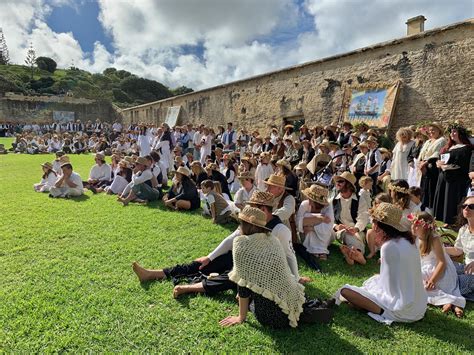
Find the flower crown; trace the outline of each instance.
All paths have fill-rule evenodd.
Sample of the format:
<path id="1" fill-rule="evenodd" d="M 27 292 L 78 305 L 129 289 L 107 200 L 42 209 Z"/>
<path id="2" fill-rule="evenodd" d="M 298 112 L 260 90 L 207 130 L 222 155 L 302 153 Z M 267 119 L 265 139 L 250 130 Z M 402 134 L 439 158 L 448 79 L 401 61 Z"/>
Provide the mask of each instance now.
<path id="1" fill-rule="evenodd" d="M 454 130 L 458 131 L 458 133 L 460 133 L 463 135 L 470 136 L 470 131 L 465 127 L 458 121 L 453 121 L 455 122 L 450 123 L 447 128 L 448 132 L 452 132 Z"/>
<path id="2" fill-rule="evenodd" d="M 424 229 L 427 229 L 436 230 L 437 227 L 436 226 L 434 221 L 432 222 L 428 222 L 422 219 L 420 219 L 418 215 L 410 214 L 407 217 L 407 219 L 411 221 L 414 225 L 420 226 Z"/>
<path id="3" fill-rule="evenodd" d="M 394 184 L 389 184 L 388 188 L 391 190 L 401 193 L 406 194 L 410 194 L 409 189 L 398 186 L 392 185 Z"/>

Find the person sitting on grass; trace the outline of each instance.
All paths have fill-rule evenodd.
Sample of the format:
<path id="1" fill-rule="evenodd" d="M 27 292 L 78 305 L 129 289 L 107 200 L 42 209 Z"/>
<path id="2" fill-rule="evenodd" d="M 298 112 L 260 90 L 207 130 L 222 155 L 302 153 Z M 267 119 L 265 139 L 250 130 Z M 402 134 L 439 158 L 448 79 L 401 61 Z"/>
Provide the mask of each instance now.
<path id="1" fill-rule="evenodd" d="M 462 296 L 469 301 L 474 302 L 474 195 L 463 199 L 461 206 L 461 210 L 458 216 L 459 224 L 463 226 L 459 229 L 458 235 L 453 247 L 446 248 L 447 253 L 454 257 L 461 257 L 464 253 L 464 263 L 455 263 L 456 270 L 458 275 L 459 286 Z"/>
<path id="2" fill-rule="evenodd" d="M 428 295 L 428 303 L 435 306 L 441 306 L 443 313 L 447 313 L 453 310 L 456 316 L 460 319 L 463 315 L 463 309 L 466 304 L 465 298 L 461 296 L 458 283 L 456 269 L 451 259 L 446 252 L 439 236 L 435 233 L 436 227 L 434 218 L 426 212 L 421 212 L 414 215 L 407 216 L 412 222 L 411 230 L 414 236 L 418 238 L 421 257 L 421 267 L 424 284 Z"/>
<path id="3" fill-rule="evenodd" d="M 135 261 L 132 265 L 133 269 L 141 282 L 173 278 L 173 280 L 184 277 L 190 277 L 198 275 L 202 281 L 189 285 L 179 285 L 174 287 L 173 294 L 175 298 L 186 293 L 204 293 L 209 296 L 211 296 L 223 291 L 236 288 L 236 285 L 228 279 L 228 274 L 232 267 L 232 250 L 233 240 L 242 233 L 238 227 L 235 231 L 228 236 L 210 253 L 206 256 L 201 257 L 188 264 L 177 265 L 173 267 L 156 270 L 146 269 L 142 267 Z M 249 201 L 249 205 L 260 209 L 265 213 L 267 220 L 267 227 L 271 229 L 273 234 L 280 243 L 285 253 L 290 271 L 299 282 L 302 284 L 312 281 L 307 277 L 300 277 L 298 271 L 298 266 L 296 257 L 292 246 L 290 230 L 284 225 L 278 217 L 272 214 L 274 199 L 272 194 L 267 192 L 255 191 Z"/>
<path id="4" fill-rule="evenodd" d="M 366 201 L 357 197 L 356 190 L 356 177 L 352 174 L 348 172 L 344 172 L 340 175 L 334 176 L 336 195 L 332 202 L 334 212 L 335 222 L 332 238 L 337 240 L 342 243 L 340 249 L 347 263 L 352 266 L 356 262 L 362 264 L 367 264 L 364 257 L 365 247 L 365 237 L 364 232 L 368 223 L 369 219 L 368 211 L 369 207 Z"/>
<path id="5" fill-rule="evenodd" d="M 243 172 L 238 176 L 241 186 L 235 195 L 235 207 L 239 209 L 243 209 L 246 203 L 250 198 L 255 190 L 254 180 L 254 176 L 249 172 Z"/>
<path id="6" fill-rule="evenodd" d="M 388 324 L 394 322 L 414 322 L 423 318 L 427 307 L 427 295 L 423 285 L 419 252 L 413 237 L 400 223 L 402 216 L 402 211 L 398 206 L 388 203 L 380 203 L 377 207 L 370 209 L 370 215 L 373 221 L 373 228 L 381 247 L 381 258 L 380 273 L 365 281 L 361 287 L 345 285 L 338 290 L 335 296 L 337 305 L 342 301 L 346 301 L 355 307 L 364 311 L 371 317 L 380 322 Z"/>
<path id="7" fill-rule="evenodd" d="M 296 218 L 298 230 L 304 237 L 303 245 L 309 253 L 314 255 L 321 260 L 326 260 L 329 253 L 328 247 L 331 242 L 332 229 L 334 222 L 334 217 L 332 205 L 328 201 L 328 196 L 329 192 L 327 188 L 316 184 L 302 191 L 302 195 L 308 198 L 300 204 Z"/>
<path id="8" fill-rule="evenodd" d="M 83 182 L 84 187 L 88 189 L 95 194 L 98 188 L 108 185 L 110 183 L 112 172 L 110 165 L 106 163 L 105 159 L 105 155 L 101 153 L 96 153 L 94 158 L 96 163 L 91 169 L 87 182 Z"/>
<path id="9" fill-rule="evenodd" d="M 111 185 L 100 188 L 97 189 L 97 192 L 101 192 L 105 191 L 109 195 L 115 194 L 117 195 L 121 195 L 127 186 L 131 181 L 132 176 L 133 172 L 131 168 L 129 163 L 125 160 L 121 160 L 118 164 L 118 170 L 115 175 Z"/>
<path id="10" fill-rule="evenodd" d="M 371 259 L 377 252 L 380 248 L 380 246 L 376 244 L 376 233 L 372 230 L 374 229 L 369 229 L 367 230 L 366 239 L 369 250 L 369 254 L 367 255 L 367 259 Z M 374 199 L 373 206 L 374 208 L 378 206 L 379 204 L 383 202 L 388 203 L 392 202 L 391 201 L 390 195 L 387 193 L 382 193 L 384 192 L 377 194 Z"/>
<path id="11" fill-rule="evenodd" d="M 138 157 L 135 162 L 135 165 L 130 183 L 121 195 L 116 199 L 126 207 L 132 200 L 139 203 L 145 203 L 148 201 L 154 201 L 160 199 L 160 191 L 152 187 L 152 181 L 154 178 L 153 174 L 149 166 L 150 166 L 151 156 L 148 160 L 146 157 Z"/>
<path id="12" fill-rule="evenodd" d="M 62 174 L 57 180 L 53 187 L 51 187 L 49 196 L 55 198 L 67 198 L 81 196 L 84 192 L 82 181 L 80 175 L 74 172 L 72 166 L 70 162 L 64 162 L 61 166 Z"/>
<path id="13" fill-rule="evenodd" d="M 332 302 L 324 303 L 318 300 L 306 301 L 303 287 L 290 272 L 282 247 L 266 226 L 266 218 L 265 213 L 257 208 L 246 206 L 239 214 L 241 235 L 234 239 L 232 256 L 234 265 L 232 270 L 229 274 L 229 278 L 238 285 L 239 315 L 226 317 L 218 323 L 223 326 L 231 326 L 245 322 L 249 309 L 252 311 L 260 324 L 276 329 L 281 328 L 297 327 L 300 323 L 329 323 L 333 317 Z"/>
<path id="14" fill-rule="evenodd" d="M 53 170 L 56 174 L 58 176 L 62 174 L 61 165 L 62 164 L 60 160 L 61 158 L 61 157 L 65 156 L 65 153 L 62 151 L 57 151 L 55 154 L 55 160 L 52 162 Z"/>
<path id="15" fill-rule="evenodd" d="M 200 200 L 198 191 L 195 184 L 189 177 L 190 173 L 188 169 L 184 167 L 179 167 L 175 174 L 175 179 L 179 185 L 179 191 L 171 191 L 172 189 L 162 198 L 166 207 L 177 210 L 194 210 L 200 208 Z"/>
<path id="16" fill-rule="evenodd" d="M 208 211 L 213 223 L 218 224 L 226 224 L 232 222 L 231 213 L 231 209 L 228 202 L 224 198 L 221 194 L 216 192 L 214 189 L 214 182 L 211 180 L 204 180 L 201 184 L 201 190 L 205 197 L 205 202 L 207 206 Z"/>
<path id="17" fill-rule="evenodd" d="M 57 181 L 57 174 L 54 172 L 52 164 L 48 162 L 41 164 L 43 172 L 42 178 L 40 182 L 41 183 L 34 184 L 33 186 L 35 191 L 38 192 L 49 192 L 52 186 L 53 187 L 54 186 L 56 181 Z"/>
<path id="18" fill-rule="evenodd" d="M 401 208 L 403 212 L 403 217 L 400 223 L 404 226 L 405 230 L 411 230 L 411 221 L 407 218 L 409 214 L 414 214 L 420 211 L 419 207 L 411 203 L 411 197 L 408 182 L 405 180 L 393 180 L 388 186 L 390 193 L 391 198 L 391 202 Z"/>

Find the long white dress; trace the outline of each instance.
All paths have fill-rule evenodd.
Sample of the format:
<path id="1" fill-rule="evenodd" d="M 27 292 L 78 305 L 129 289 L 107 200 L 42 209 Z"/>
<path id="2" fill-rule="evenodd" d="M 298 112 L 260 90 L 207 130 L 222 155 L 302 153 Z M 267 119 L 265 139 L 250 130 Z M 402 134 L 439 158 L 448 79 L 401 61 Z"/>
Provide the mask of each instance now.
<path id="1" fill-rule="evenodd" d="M 339 304 L 344 299 L 339 292 L 344 288 L 348 288 L 371 300 L 385 311 L 380 315 L 369 312 L 368 315 L 379 322 L 390 324 L 395 321 L 398 322 L 413 322 L 423 318 L 427 307 L 427 295 L 422 280 L 420 254 L 416 245 L 410 243 L 403 238 L 386 241 L 381 248 L 381 259 L 380 274 L 373 276 L 364 282 L 361 287 L 345 285 L 336 292 L 336 303 Z"/>
<path id="2" fill-rule="evenodd" d="M 445 251 L 443 246 L 446 263 L 446 268 L 441 278 L 437 281 L 435 290 L 427 290 L 428 298 L 428 303 L 437 306 L 448 304 L 452 304 L 459 307 L 464 308 L 466 304 L 465 298 L 461 295 L 458 283 L 458 278 L 456 270 L 452 260 Z M 421 267 L 423 279 L 425 281 L 429 280 L 435 270 L 438 263 L 435 253 L 432 249 L 429 254 L 421 257 Z"/>
<path id="3" fill-rule="evenodd" d="M 415 142 L 412 140 L 406 144 L 403 144 L 399 141 L 395 146 L 393 150 L 393 154 L 391 168 L 391 176 L 392 180 L 397 180 L 399 179 L 408 180 L 408 174 L 409 170 L 408 161 L 408 155 L 412 146 Z"/>
<path id="4" fill-rule="evenodd" d="M 201 145 L 200 154 L 200 162 L 204 167 L 205 165 L 207 156 L 212 154 L 211 153 L 212 141 L 212 136 L 209 134 L 210 135 L 202 136 L 201 141 L 203 144 Z"/>
<path id="5" fill-rule="evenodd" d="M 151 150 L 151 145 L 150 138 L 148 134 L 142 135 L 141 134 L 138 136 L 138 140 L 137 142 L 139 146 L 140 150 L 140 154 L 138 154 L 142 157 L 150 154 Z"/>
<path id="6" fill-rule="evenodd" d="M 316 254 L 329 254 L 328 246 L 331 242 L 332 229 L 334 224 L 334 216 L 332 204 L 330 204 L 321 210 L 321 214 L 331 218 L 331 223 L 321 223 L 314 226 L 314 230 L 306 234 L 303 244 L 309 253 Z M 303 221 L 305 217 L 312 217 L 310 201 L 306 200 L 301 203 L 297 213 L 296 220 L 298 232 L 303 233 Z"/>

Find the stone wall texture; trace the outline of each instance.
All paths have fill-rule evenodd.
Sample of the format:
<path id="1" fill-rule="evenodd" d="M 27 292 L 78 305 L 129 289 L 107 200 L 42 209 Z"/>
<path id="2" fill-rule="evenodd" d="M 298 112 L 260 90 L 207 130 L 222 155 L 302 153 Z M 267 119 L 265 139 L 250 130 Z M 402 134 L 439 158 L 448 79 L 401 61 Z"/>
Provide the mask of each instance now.
<path id="1" fill-rule="evenodd" d="M 94 121 L 98 118 L 105 122 L 112 121 L 117 118 L 121 118 L 114 107 L 108 102 L 104 102 L 78 98 L 54 96 L 25 96 L 17 94 L 7 93 L 4 97 L 0 97 L 0 121 L 30 123 L 34 122 L 43 123 L 51 123 L 53 120 L 53 111 L 64 111 L 75 112 L 75 118 L 85 122 L 89 120 Z"/>
<path id="2" fill-rule="evenodd" d="M 390 129 L 392 132 L 399 127 L 417 123 L 422 120 L 448 121 L 461 118 L 474 129 L 474 19 L 360 49 L 355 51 L 204 90 L 123 110 L 123 122 L 139 122 L 160 123 L 165 121 L 168 106 L 182 106 L 179 123 L 203 123 L 213 127 L 233 121 L 237 126 L 267 131 L 271 124 L 281 125 L 285 119 L 304 118 L 308 125 L 325 124 L 339 121 L 344 89 L 349 84 L 402 81 Z"/>

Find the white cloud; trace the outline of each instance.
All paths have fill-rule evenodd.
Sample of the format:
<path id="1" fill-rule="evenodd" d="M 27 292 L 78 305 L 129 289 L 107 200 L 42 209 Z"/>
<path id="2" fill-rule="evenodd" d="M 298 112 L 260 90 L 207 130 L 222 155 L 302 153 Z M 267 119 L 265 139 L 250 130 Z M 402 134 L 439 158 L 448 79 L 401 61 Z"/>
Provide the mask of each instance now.
<path id="1" fill-rule="evenodd" d="M 93 53 L 85 53 L 72 33 L 56 33 L 46 24 L 47 16 L 53 7 L 67 5 L 76 8 L 83 3 L 70 0 L 5 0 L 0 3 L 0 24 L 3 28 L 13 63 L 23 63 L 30 40 L 34 46 L 38 55 L 49 56 L 55 59 L 61 67 L 68 67 L 73 60 L 75 65 L 98 73 L 111 66 L 127 70 L 142 76 L 158 80 L 171 87 L 183 85 L 199 89 L 263 73 L 272 70 L 347 51 L 405 35 L 406 28 L 405 21 L 410 17 L 422 14 L 428 18 L 426 25 L 427 29 L 455 22 L 473 16 L 473 5 L 471 0 L 458 0 L 455 7 L 452 2 L 440 0 L 306 0 L 301 8 L 291 0 L 199 0 L 130 0 L 126 1 L 108 0 L 99 0 L 100 12 L 99 19 L 113 39 L 114 53 L 109 52 L 101 42 L 95 42 Z M 314 19 L 314 27 L 299 34 L 293 42 L 280 43 L 269 40 L 275 32 L 297 32 L 298 15 L 302 12 Z"/>

